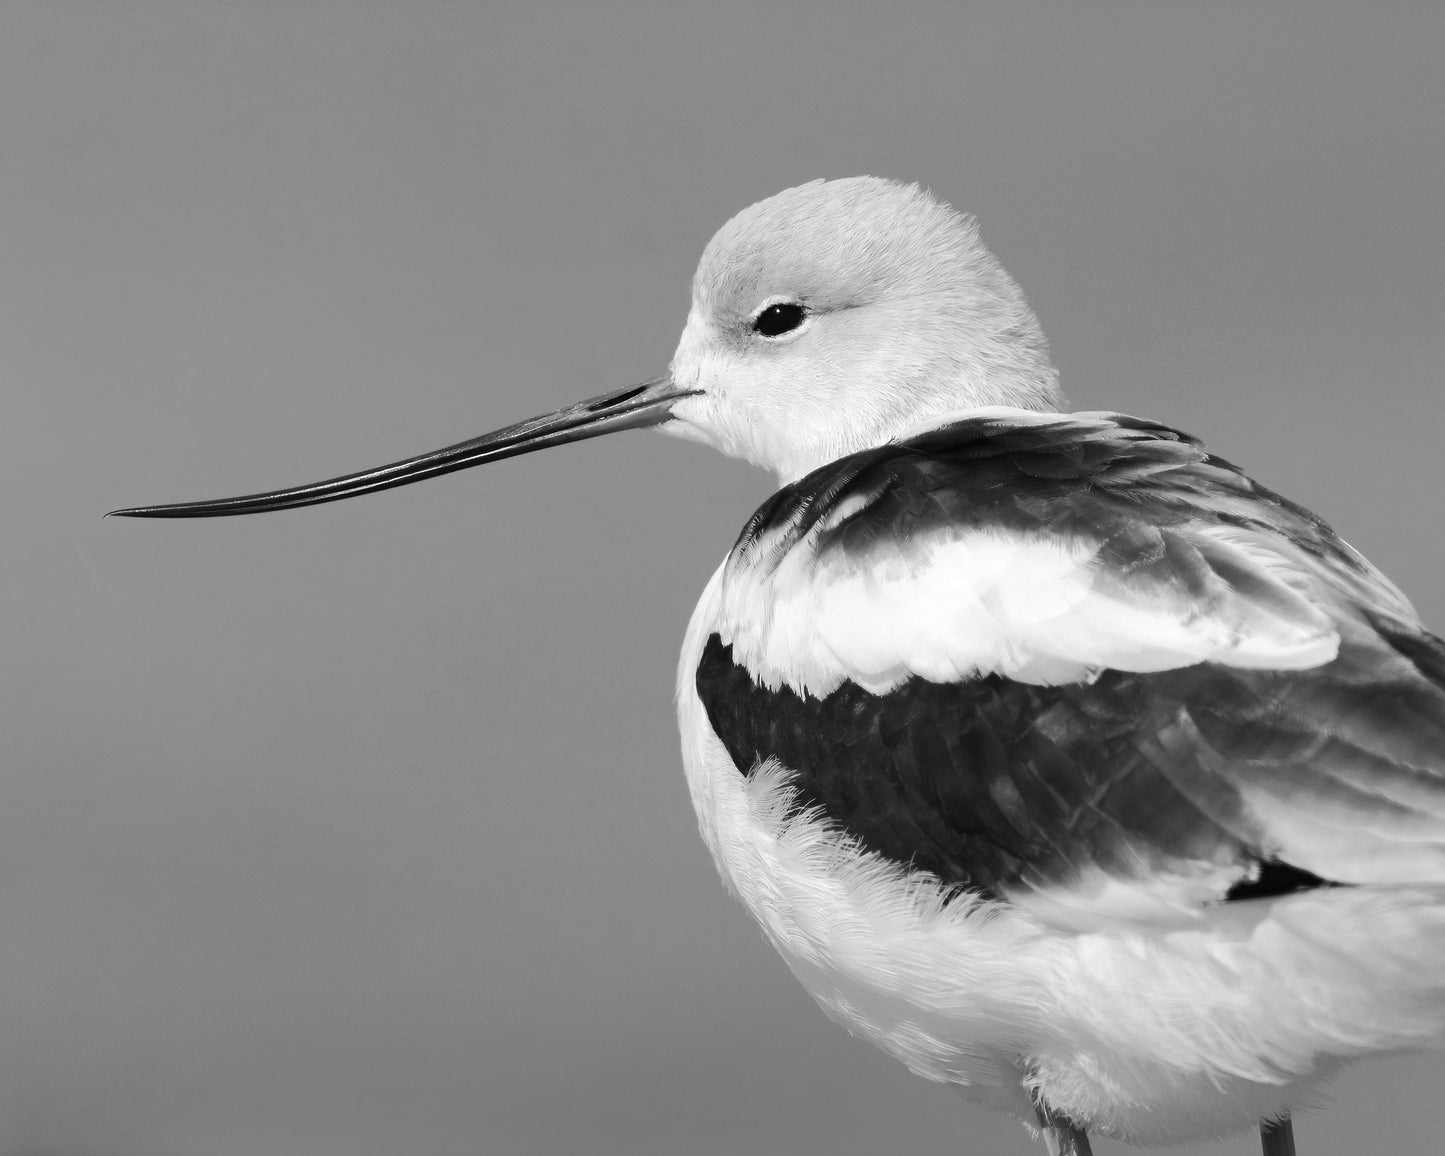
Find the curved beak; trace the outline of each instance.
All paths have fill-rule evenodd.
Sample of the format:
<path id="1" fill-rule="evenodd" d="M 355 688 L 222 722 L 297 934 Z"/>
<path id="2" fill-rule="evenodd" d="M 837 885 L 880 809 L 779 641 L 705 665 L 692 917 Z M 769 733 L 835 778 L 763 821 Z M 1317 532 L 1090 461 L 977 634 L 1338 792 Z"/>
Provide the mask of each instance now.
<path id="1" fill-rule="evenodd" d="M 110 513 L 119 517 L 179 518 L 242 515 L 329 502 L 399 486 L 484 463 L 621 430 L 655 426 L 670 420 L 675 402 L 699 391 L 679 389 L 668 376 L 601 396 L 451 446 L 375 468 L 301 486 L 228 498 L 118 509 Z"/>

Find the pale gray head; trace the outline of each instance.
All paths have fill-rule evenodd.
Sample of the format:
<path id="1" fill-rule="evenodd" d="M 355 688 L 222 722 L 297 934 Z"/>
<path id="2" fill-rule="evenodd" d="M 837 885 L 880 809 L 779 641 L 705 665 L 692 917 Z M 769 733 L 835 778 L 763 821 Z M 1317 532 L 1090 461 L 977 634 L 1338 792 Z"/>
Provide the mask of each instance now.
<path id="1" fill-rule="evenodd" d="M 249 513 L 332 501 L 620 429 L 655 426 L 772 470 L 785 482 L 848 453 L 875 446 L 961 411 L 986 407 L 1058 410 L 1064 405 L 1041 329 L 1020 289 L 980 241 L 976 223 L 917 186 L 869 176 L 804 184 L 752 205 L 724 225 L 707 246 L 693 280 L 692 307 L 668 376 L 583 402 L 453 446 L 373 469 L 304 486 L 231 498 L 115 511 L 132 516 L 191 517 Z"/>
<path id="2" fill-rule="evenodd" d="M 678 403 L 666 431 L 712 444 L 723 452 L 775 471 L 786 481 L 853 451 L 884 443 L 907 429 L 959 410 L 991 405 L 1056 411 L 1063 403 L 1042 330 L 1019 288 L 981 241 L 976 222 L 916 186 L 867 176 L 803 184 L 748 207 L 722 227 L 707 246 L 693 280 L 691 311 L 670 369 L 675 384 L 699 393 Z"/>

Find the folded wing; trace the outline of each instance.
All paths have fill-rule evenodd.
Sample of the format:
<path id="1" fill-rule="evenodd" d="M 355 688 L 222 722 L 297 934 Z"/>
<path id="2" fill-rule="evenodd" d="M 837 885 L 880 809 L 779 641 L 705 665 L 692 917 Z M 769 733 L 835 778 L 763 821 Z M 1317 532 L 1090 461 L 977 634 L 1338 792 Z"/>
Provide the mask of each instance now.
<path id="1" fill-rule="evenodd" d="M 699 670 L 698 686 L 715 728 L 744 772 L 772 757 L 794 771 L 800 796 L 877 851 L 957 882 L 1020 898 L 1148 885 L 1184 905 L 1248 893 L 1266 871 L 1344 883 L 1445 883 L 1445 644 L 1422 629 L 1406 599 L 1326 525 L 1175 432 L 1119 415 L 999 414 L 968 419 L 834 464 L 779 492 L 755 517 L 733 551 L 720 629 Z"/>

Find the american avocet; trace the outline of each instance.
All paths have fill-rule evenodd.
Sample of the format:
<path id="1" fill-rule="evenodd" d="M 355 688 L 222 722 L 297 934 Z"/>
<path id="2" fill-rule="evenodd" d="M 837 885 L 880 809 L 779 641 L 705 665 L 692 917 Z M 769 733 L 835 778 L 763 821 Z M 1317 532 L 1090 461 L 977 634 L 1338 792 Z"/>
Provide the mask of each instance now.
<path id="1" fill-rule="evenodd" d="M 1439 1043 L 1445 1025 L 1445 644 L 1425 630 L 1404 595 L 1321 521 L 1167 426 L 1112 413 L 1066 413 L 1043 335 L 1020 290 L 980 241 L 975 223 L 915 186 L 859 177 L 800 185 L 742 211 L 712 239 L 694 276 L 692 308 L 668 375 L 417 458 L 307 486 L 221 500 L 116 511 L 149 518 L 243 514 L 330 501 L 616 430 L 654 426 L 776 471 L 781 487 L 752 517 L 707 586 L 687 631 L 677 683 L 684 766 L 703 835 L 722 875 L 826 1014 L 925 1076 L 1040 1126 L 1053 1152 L 1087 1152 L 1086 1130 L 1148 1145 L 1262 1127 L 1266 1153 L 1293 1152 L 1288 1115 L 1347 1061 Z"/>

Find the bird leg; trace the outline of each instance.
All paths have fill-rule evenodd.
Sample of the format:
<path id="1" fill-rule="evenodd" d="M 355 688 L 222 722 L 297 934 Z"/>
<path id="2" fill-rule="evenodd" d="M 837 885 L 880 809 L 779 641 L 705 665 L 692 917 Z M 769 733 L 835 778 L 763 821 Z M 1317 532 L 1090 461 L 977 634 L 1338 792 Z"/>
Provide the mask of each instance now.
<path id="1" fill-rule="evenodd" d="M 1051 1156 L 1094 1156 L 1085 1130 L 1077 1127 L 1065 1117 L 1049 1108 L 1035 1096 L 1035 1111 Z M 1276 1156 L 1267 1150 L 1265 1156 Z"/>
<path id="2" fill-rule="evenodd" d="M 1260 1128 L 1263 1156 L 1297 1156 L 1291 1118 L 1286 1115 L 1278 1120 L 1261 1120 Z"/>

